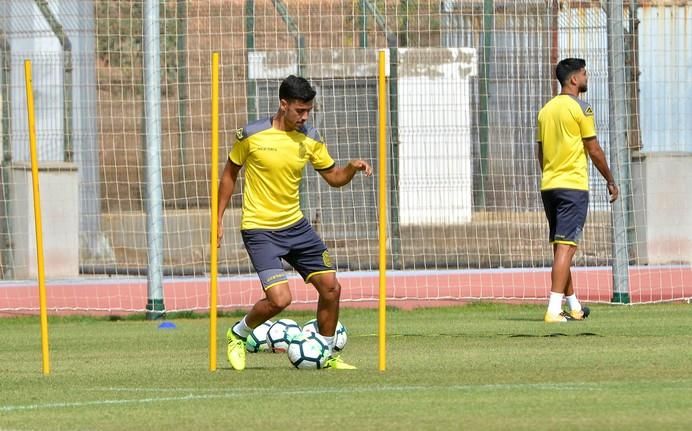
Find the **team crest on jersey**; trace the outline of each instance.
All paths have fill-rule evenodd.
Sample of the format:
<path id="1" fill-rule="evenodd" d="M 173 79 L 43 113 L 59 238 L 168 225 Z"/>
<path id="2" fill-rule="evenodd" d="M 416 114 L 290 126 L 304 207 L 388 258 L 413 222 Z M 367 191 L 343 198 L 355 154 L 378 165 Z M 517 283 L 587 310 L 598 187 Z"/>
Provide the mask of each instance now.
<path id="1" fill-rule="evenodd" d="M 323 262 L 325 266 L 331 268 L 332 266 L 332 261 L 330 256 L 327 250 L 325 250 L 322 255 Z"/>
<path id="2" fill-rule="evenodd" d="M 300 159 L 304 159 L 306 155 L 306 150 L 304 142 L 300 142 L 298 151 L 299 153 L 299 157 Z"/>
<path id="3" fill-rule="evenodd" d="M 591 107 L 592 106 L 587 106 L 586 110 L 585 111 L 585 115 L 593 115 L 593 111 Z"/>
<path id="4" fill-rule="evenodd" d="M 237 140 L 241 140 L 244 139 L 245 135 L 244 137 L 243 129 L 241 128 L 237 128 L 239 129 L 236 129 L 235 133 Z"/>

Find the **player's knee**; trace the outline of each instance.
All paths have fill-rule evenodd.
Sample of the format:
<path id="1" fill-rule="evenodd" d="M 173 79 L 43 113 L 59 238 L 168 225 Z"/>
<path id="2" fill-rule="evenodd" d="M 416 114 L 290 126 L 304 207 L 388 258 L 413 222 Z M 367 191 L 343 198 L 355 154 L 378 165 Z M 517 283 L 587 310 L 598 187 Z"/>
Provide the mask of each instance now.
<path id="1" fill-rule="evenodd" d="M 340 299 L 341 287 L 337 280 L 336 282 L 330 284 L 326 286 L 321 290 L 321 294 L 322 298 L 328 301 L 337 301 Z"/>
<path id="2" fill-rule="evenodd" d="M 277 313 L 285 309 L 291 304 L 292 300 L 291 296 L 281 296 L 277 298 L 273 298 L 269 299 L 269 303 L 273 310 Z"/>

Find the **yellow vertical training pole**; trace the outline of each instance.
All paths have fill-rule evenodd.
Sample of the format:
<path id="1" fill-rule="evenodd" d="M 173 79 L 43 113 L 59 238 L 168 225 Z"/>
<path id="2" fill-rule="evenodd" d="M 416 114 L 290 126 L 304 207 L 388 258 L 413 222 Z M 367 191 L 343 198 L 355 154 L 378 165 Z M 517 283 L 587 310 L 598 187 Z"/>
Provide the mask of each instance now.
<path id="1" fill-rule="evenodd" d="M 387 177 L 386 164 L 387 160 L 386 137 L 387 116 L 386 83 L 386 58 L 384 50 L 380 50 L 378 57 L 378 140 L 379 147 L 378 154 L 379 192 L 378 196 L 379 238 L 379 323 L 379 370 L 384 371 L 386 367 L 386 270 L 387 260 L 386 256 L 387 224 Z"/>
<path id="2" fill-rule="evenodd" d="M 211 206 L 210 263 L 210 309 L 209 314 L 210 318 L 209 361 L 209 371 L 216 371 L 217 365 L 217 271 L 218 248 L 217 250 L 218 232 L 218 165 L 219 159 L 218 155 L 219 139 L 218 133 L 219 131 L 218 106 L 219 100 L 219 53 L 215 51 L 212 56 L 211 123 Z"/>
<path id="3" fill-rule="evenodd" d="M 25 60 L 24 62 L 28 120 L 31 166 L 33 190 L 33 201 L 37 259 L 41 336 L 42 358 L 42 368 L 44 376 L 50 374 L 50 365 L 48 335 L 48 329 L 46 296 L 43 249 L 42 226 L 38 169 L 38 161 L 36 145 L 35 114 L 33 97 L 32 76 L 31 60 Z"/>

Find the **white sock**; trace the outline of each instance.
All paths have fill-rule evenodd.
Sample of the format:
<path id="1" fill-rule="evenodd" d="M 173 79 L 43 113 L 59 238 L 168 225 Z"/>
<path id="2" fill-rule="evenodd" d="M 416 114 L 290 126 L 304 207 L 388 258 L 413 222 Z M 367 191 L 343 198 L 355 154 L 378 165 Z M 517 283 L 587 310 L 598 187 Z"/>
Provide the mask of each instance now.
<path id="1" fill-rule="evenodd" d="M 565 295 L 561 293 L 551 292 L 548 307 L 548 313 L 552 315 L 556 315 L 562 313 L 562 300 Z"/>
<path id="2" fill-rule="evenodd" d="M 232 329 L 234 333 L 244 338 L 246 338 L 251 333 L 253 329 L 249 327 L 246 323 L 246 315 L 245 317 L 235 324 Z"/>
<path id="3" fill-rule="evenodd" d="M 334 348 L 335 340 L 335 336 L 328 337 L 323 335 L 319 334 L 321 338 L 322 338 L 329 349 L 329 355 L 331 356 L 333 352 Z"/>
<path id="4" fill-rule="evenodd" d="M 576 294 L 571 294 L 573 295 L 567 296 L 565 298 L 571 311 L 578 311 L 582 309 L 580 302 L 576 299 Z"/>

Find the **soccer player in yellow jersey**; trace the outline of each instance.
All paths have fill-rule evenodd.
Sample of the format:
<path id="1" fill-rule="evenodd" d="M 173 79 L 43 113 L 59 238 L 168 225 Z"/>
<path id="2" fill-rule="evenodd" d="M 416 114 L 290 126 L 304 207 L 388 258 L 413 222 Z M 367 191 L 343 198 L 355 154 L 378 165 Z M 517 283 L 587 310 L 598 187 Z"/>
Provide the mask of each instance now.
<path id="1" fill-rule="evenodd" d="M 245 183 L 243 194 L 241 233 L 246 250 L 259 277 L 265 296 L 253 306 L 249 312 L 227 331 L 227 356 L 232 367 L 237 370 L 245 369 L 245 340 L 255 327 L 277 315 L 291 303 L 292 297 L 282 260 L 293 266 L 306 282 L 314 285 L 319 295 L 316 317 L 320 333 L 330 347 L 330 355 L 335 341 L 335 335 L 339 314 L 340 285 L 336 277 L 336 271 L 325 245 L 301 212 L 299 200 L 299 187 L 304 166 L 309 162 L 331 187 L 340 187 L 349 183 L 359 170 L 367 176 L 372 174 L 371 166 L 364 160 L 353 160 L 343 167 L 336 166 L 318 132 L 307 124 L 316 93 L 307 80 L 291 75 L 282 82 L 279 91 L 279 109 L 275 116 L 250 123 L 236 132 L 236 140 L 230 153 L 220 181 L 218 222 L 219 244 L 223 234 L 223 214 L 234 190 L 239 171 L 245 166 Z M 335 369 L 354 369 L 337 356 L 329 357 L 324 367 Z"/>
<path id="2" fill-rule="evenodd" d="M 575 294 L 570 268 L 584 225 L 588 209 L 589 191 L 588 166 L 589 157 L 606 181 L 611 203 L 617 199 L 619 191 L 597 138 L 594 122 L 594 115 L 591 106 L 577 97 L 587 91 L 587 80 L 586 64 L 583 59 L 567 58 L 558 63 L 555 74 L 561 85 L 561 93 L 545 104 L 538 114 L 537 129 L 537 157 L 542 172 L 541 195 L 549 226 L 549 239 L 553 246 L 553 262 L 551 274 L 551 292 L 547 311 L 544 317 L 545 322 L 565 322 L 571 320 L 582 320 L 589 315 L 588 307 L 582 307 Z M 562 311 L 563 297 L 567 300 L 569 311 Z"/>

